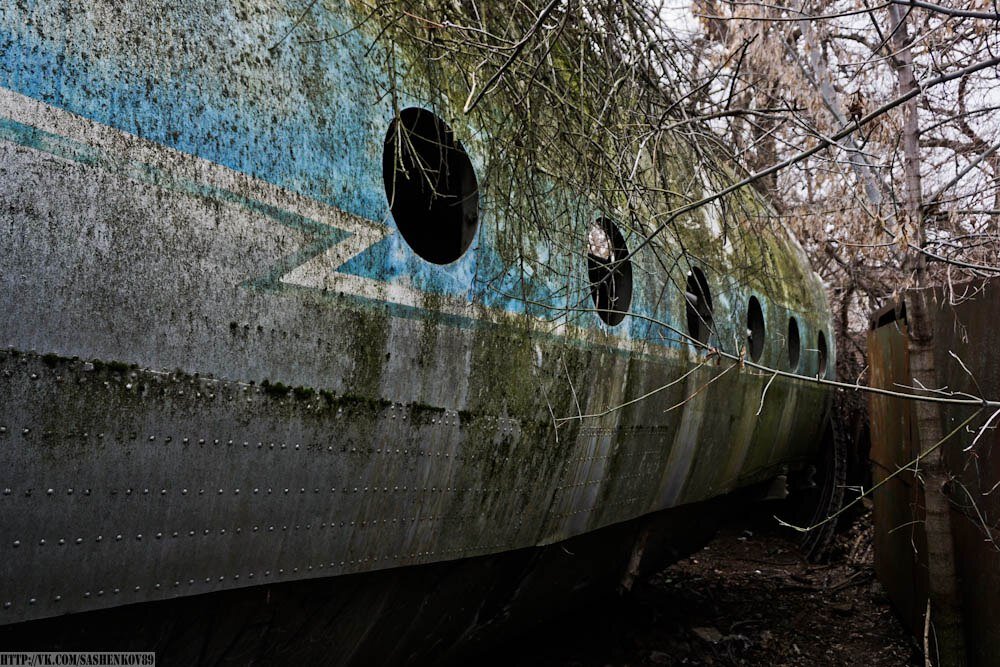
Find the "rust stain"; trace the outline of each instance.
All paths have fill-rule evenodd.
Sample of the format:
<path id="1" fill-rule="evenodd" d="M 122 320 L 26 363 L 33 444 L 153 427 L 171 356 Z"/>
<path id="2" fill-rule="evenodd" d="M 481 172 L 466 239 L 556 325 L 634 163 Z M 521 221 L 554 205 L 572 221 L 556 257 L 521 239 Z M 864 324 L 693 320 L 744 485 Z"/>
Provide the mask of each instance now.
<path id="1" fill-rule="evenodd" d="M 946 444 L 945 462 L 953 478 L 950 488 L 953 534 L 971 664 L 991 664 L 1000 651 L 1000 562 L 1000 532 L 996 531 L 1000 516 L 1000 498 L 994 488 L 1000 481 L 1000 432 L 988 429 L 973 447 L 974 431 L 989 415 L 985 415 Z M 935 289 L 934 300 L 942 306 L 935 311 L 936 362 L 939 387 L 987 398 L 1000 396 L 1000 360 L 991 352 L 1000 346 L 1000 334 L 994 325 L 1000 312 L 1000 282 L 994 281 L 982 287 L 969 285 L 949 293 Z M 913 472 L 907 471 L 887 483 L 874 493 L 875 547 L 876 574 L 911 631 L 922 637 L 927 595 L 927 582 L 922 489 Z M 875 484 L 914 460 L 918 451 L 912 402 L 891 397 L 871 395 L 870 403 L 873 479 Z M 873 387 L 895 390 L 911 385 L 906 321 L 877 316 L 869 336 L 869 356 Z M 975 412 L 975 406 L 942 405 L 943 432 L 948 433 Z M 954 293 L 975 295 L 953 304 L 949 297 Z"/>

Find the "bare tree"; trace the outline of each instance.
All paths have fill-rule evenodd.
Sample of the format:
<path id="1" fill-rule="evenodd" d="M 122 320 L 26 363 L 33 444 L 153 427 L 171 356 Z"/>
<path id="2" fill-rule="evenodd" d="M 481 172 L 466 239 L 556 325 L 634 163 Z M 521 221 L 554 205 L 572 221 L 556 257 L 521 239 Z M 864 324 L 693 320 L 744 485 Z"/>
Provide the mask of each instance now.
<path id="1" fill-rule="evenodd" d="M 721 91 L 741 87 L 755 105 L 785 109 L 778 131 L 779 154 L 796 152 L 855 123 L 857 131 L 779 176 L 773 192 L 840 300 L 839 339 L 851 345 L 858 358 L 865 354 L 857 339 L 869 312 L 905 289 L 947 283 L 960 276 L 975 277 L 999 274 L 997 221 L 1000 171 L 996 156 L 1000 126 L 990 120 L 996 107 L 996 15 L 991 4 L 969 2 L 957 7 L 893 0 L 877 6 L 851 1 L 795 5 L 705 0 L 696 6 L 719 60 L 740 49 L 748 52 L 741 69 L 726 70 L 713 100 L 722 99 Z M 950 524 L 948 488 L 950 480 L 942 462 L 940 409 L 934 402 L 920 402 L 916 408 L 921 444 L 921 474 L 925 493 L 930 605 L 941 664 L 963 664 L 964 648 Z M 906 304 L 911 344 L 911 368 L 917 388 L 938 388 L 931 314 L 925 291 L 908 291 Z M 740 145 L 750 164 L 773 150 L 774 140 L 758 141 L 759 130 L 745 118 L 733 118 L 726 132 L 742 136 Z M 869 117 L 894 99 L 904 101 L 876 117 Z M 745 46 L 748 33 L 754 36 L 754 46 Z M 762 72 L 769 84 L 758 85 Z"/>

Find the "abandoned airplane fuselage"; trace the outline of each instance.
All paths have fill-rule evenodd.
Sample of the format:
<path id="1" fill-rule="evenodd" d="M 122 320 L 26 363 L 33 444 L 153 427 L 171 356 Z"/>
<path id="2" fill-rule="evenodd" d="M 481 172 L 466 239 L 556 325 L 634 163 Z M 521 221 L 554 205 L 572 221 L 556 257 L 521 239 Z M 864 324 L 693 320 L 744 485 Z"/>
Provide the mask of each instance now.
<path id="1" fill-rule="evenodd" d="M 563 231 L 544 234 L 508 224 L 491 193 L 488 114 L 467 117 L 424 76 L 408 76 L 405 51 L 391 74 L 377 55 L 394 46 L 374 42 L 379 26 L 353 7 L 315 7 L 301 29 L 307 39 L 279 42 L 298 18 L 302 3 L 212 2 L 70 3 L 41 0 L 0 7 L 0 486 L 0 625 L 256 586 L 376 572 L 542 547 L 771 479 L 785 467 L 814 457 L 830 396 L 817 383 L 705 362 L 705 351 L 678 331 L 737 352 L 750 324 L 749 354 L 770 366 L 815 377 L 833 368 L 828 311 L 821 287 L 793 242 L 778 235 L 753 252 L 719 235 L 721 208 L 704 209 L 677 223 L 705 249 L 696 261 L 663 244 L 628 253 L 641 237 L 575 193 L 559 193 L 578 210 Z M 419 160 L 438 161 L 433 183 L 416 175 Z M 747 255 L 760 259 L 760 270 L 734 269 Z M 653 252 L 676 259 L 665 269 Z"/>

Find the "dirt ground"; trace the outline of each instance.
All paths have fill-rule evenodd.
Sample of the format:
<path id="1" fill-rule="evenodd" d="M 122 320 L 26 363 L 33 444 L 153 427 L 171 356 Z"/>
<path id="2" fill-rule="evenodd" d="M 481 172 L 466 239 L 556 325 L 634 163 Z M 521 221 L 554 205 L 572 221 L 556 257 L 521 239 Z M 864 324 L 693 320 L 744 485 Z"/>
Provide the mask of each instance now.
<path id="1" fill-rule="evenodd" d="M 923 664 L 916 644 L 906 635 L 873 573 L 869 516 L 859 517 L 850 529 L 838 535 L 829 563 L 811 564 L 801 558 L 791 536 L 775 527 L 772 519 L 751 516 L 725 527 L 706 548 L 636 586 L 632 594 L 613 599 L 540 629 L 510 658 L 522 665 L 768 665 L 864 665 L 868 667 Z"/>

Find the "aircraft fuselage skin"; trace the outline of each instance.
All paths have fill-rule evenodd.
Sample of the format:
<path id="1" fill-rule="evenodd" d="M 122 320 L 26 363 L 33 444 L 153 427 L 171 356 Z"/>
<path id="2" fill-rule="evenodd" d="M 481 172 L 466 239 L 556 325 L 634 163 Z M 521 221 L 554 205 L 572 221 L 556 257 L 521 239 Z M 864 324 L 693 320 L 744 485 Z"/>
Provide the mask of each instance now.
<path id="1" fill-rule="evenodd" d="M 584 197 L 557 189 L 540 208 L 577 210 L 561 229 L 518 228 L 519 257 L 508 254 L 514 226 L 497 211 L 489 161 L 490 113 L 464 117 L 454 99 L 402 64 L 390 76 L 376 32 L 354 5 L 314 9 L 303 36 L 345 34 L 337 39 L 275 45 L 301 12 L 301 3 L 224 1 L 67 4 L 41 0 L 0 7 L 0 475 L 0 625 L 247 587 L 402 568 L 548 545 L 671 508 L 703 501 L 767 479 L 815 456 L 830 393 L 817 383 L 706 361 L 705 352 L 684 339 L 686 261 L 663 267 L 653 254 L 682 254 L 665 240 L 633 255 L 630 315 L 611 327 L 592 308 L 585 247 L 590 222 L 607 212 L 589 210 Z M 794 316 L 803 342 L 797 373 L 819 375 L 818 333 L 831 342 L 826 368 L 834 368 L 829 314 L 822 287 L 794 242 L 779 235 L 763 243 L 764 253 L 719 237 L 723 213 L 712 207 L 678 223 L 716 255 L 701 258 L 714 301 L 714 344 L 745 340 L 749 297 L 760 300 L 767 333 L 761 363 L 788 369 L 785 331 Z M 479 223 L 472 245 L 456 261 L 439 265 L 419 257 L 399 232 L 386 195 L 382 161 L 386 135 L 398 111 L 399 107 L 428 109 L 447 122 L 465 147 L 478 179 Z"/>

